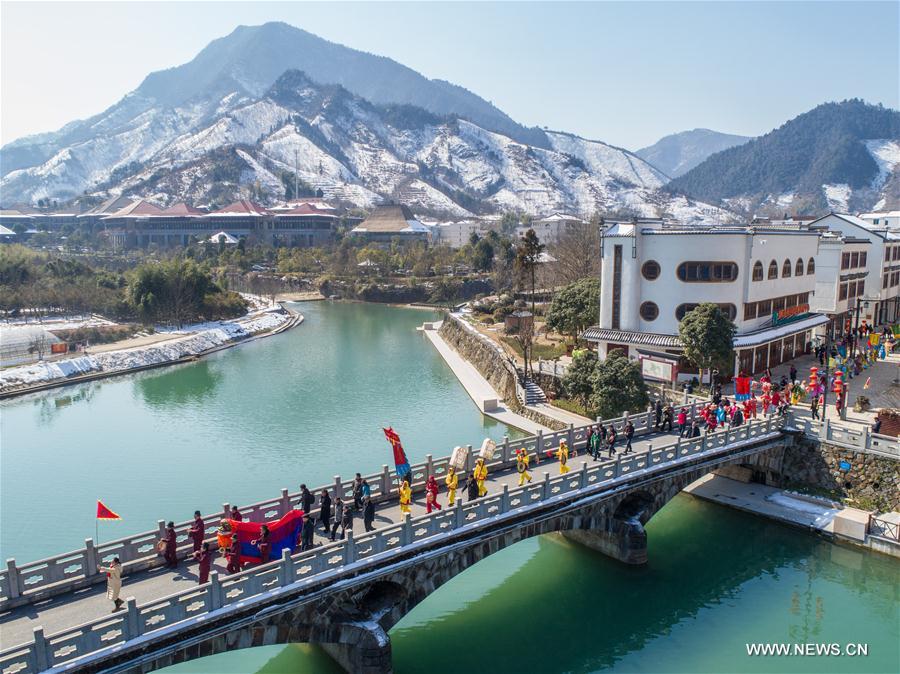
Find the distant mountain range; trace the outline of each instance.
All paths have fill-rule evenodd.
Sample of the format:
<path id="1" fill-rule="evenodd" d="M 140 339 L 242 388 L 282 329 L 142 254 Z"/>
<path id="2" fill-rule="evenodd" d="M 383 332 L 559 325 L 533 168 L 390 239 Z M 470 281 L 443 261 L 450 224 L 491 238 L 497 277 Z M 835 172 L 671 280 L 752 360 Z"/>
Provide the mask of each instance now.
<path id="1" fill-rule="evenodd" d="M 684 194 L 740 212 L 809 213 L 879 209 L 897 209 L 900 204 L 900 112 L 854 99 L 836 103 L 826 103 L 787 122 L 777 129 L 743 144 L 714 154 L 692 169 L 668 183 L 667 188 L 674 193 Z"/>
<path id="2" fill-rule="evenodd" d="M 668 177 L 627 150 L 563 133 L 524 128 L 484 100 L 460 87 L 428 79 L 393 61 L 337 45 L 281 23 L 241 28 L 209 45 L 190 63 L 148 76 L 140 86 L 108 110 L 88 120 L 71 123 L 57 132 L 21 139 L 0 149 L 3 203 L 74 197 L 86 192 L 139 194 L 167 202 L 184 199 L 199 203 L 221 203 L 242 196 L 281 198 L 290 187 L 295 169 L 306 187 L 322 190 L 329 199 L 364 207 L 390 198 L 424 212 L 454 217 L 514 210 L 543 215 L 559 210 L 581 213 L 612 212 L 654 217 L 666 215 L 691 221 L 728 218 L 731 214 L 661 190 Z"/>
<path id="3" fill-rule="evenodd" d="M 654 144 L 636 151 L 635 154 L 649 162 L 668 176 L 672 178 L 678 177 L 699 164 L 712 154 L 747 142 L 750 137 L 722 133 L 707 129 L 695 129 L 665 136 Z"/>

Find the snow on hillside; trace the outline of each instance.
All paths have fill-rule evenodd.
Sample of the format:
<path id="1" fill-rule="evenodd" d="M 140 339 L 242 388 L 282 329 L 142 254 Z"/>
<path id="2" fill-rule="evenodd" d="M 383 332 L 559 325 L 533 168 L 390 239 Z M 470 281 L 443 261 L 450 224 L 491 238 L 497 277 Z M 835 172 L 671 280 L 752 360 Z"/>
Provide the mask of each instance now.
<path id="1" fill-rule="evenodd" d="M 879 169 L 879 173 L 873 181 L 872 188 L 879 189 L 884 185 L 888 177 L 900 163 L 900 141 L 892 139 L 875 139 L 865 141 L 866 148 L 878 165 Z"/>
<path id="2" fill-rule="evenodd" d="M 848 204 L 852 190 L 848 184 L 842 183 L 840 184 L 826 184 L 822 186 L 829 209 L 834 212 L 848 212 Z"/>

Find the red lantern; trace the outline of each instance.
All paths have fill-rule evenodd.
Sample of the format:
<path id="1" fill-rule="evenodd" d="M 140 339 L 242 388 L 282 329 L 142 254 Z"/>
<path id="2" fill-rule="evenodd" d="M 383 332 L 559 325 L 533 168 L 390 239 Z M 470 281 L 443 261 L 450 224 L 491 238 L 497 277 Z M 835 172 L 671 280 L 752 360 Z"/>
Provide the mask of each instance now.
<path id="1" fill-rule="evenodd" d="M 818 377 L 818 367 L 814 366 L 810 368 L 809 385 L 810 387 L 814 387 L 817 385 Z"/>

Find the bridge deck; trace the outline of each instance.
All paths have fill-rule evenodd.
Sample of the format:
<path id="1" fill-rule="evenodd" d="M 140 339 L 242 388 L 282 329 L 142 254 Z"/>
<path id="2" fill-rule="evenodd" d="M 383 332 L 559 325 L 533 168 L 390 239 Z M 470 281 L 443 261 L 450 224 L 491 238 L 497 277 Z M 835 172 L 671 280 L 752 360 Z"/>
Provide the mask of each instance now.
<path id="1" fill-rule="evenodd" d="M 108 614 L 112 604 L 106 597 L 105 585 L 100 584 L 34 604 L 22 606 L 0 614 L 0 649 L 5 649 L 31 641 L 33 629 L 41 625 L 48 635 Z M 124 576 L 121 598 L 134 597 L 139 604 L 187 589 L 197 584 L 196 563 L 182 561 L 175 570 L 157 568 Z M 402 518 L 397 501 L 377 506 L 375 524 L 376 529 L 400 522 Z M 518 474 L 513 469 L 490 473 L 487 486 L 489 493 L 499 492 L 504 484 L 512 487 L 518 484 Z M 636 453 L 646 453 L 651 444 L 659 446 L 661 437 L 671 443 L 677 435 L 668 433 L 643 434 L 635 440 L 633 446 Z M 543 473 L 558 474 L 558 461 L 544 457 L 539 466 L 532 462 L 531 471 L 535 481 L 542 479 Z M 592 462 L 591 456 L 582 453 L 570 459 L 569 466 L 573 471 L 580 468 L 583 461 Z M 412 515 L 416 516 L 425 512 L 424 495 L 417 495 L 413 502 Z M 223 577 L 227 575 L 224 558 L 217 555 L 212 567 Z M 354 521 L 354 534 L 358 536 L 363 530 L 361 517 L 357 515 Z M 316 536 L 316 545 L 327 541 L 320 526 Z M 439 501 L 445 508 L 447 503 L 446 492 L 442 484 Z M 622 438 L 616 444 L 620 452 L 625 447 Z M 465 500 L 464 489 L 459 489 L 456 494 Z"/>

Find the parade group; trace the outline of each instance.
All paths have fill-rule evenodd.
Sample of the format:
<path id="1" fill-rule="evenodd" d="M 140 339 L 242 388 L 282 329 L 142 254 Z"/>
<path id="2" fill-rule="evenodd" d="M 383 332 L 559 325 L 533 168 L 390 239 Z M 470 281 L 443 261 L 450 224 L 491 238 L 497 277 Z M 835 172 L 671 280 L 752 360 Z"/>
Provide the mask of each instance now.
<path id="1" fill-rule="evenodd" d="M 833 392 L 835 409 L 840 412 L 847 404 L 847 380 L 858 376 L 893 349 L 893 334 L 878 335 L 864 335 L 862 346 L 853 335 L 833 345 L 816 347 L 815 354 L 825 373 L 813 365 L 806 380 L 798 379 L 798 371 L 792 363 L 789 374 L 774 382 L 768 369 L 757 381 L 741 372 L 734 380 L 734 401 L 723 396 L 721 385 L 715 386 L 711 401 L 691 415 L 688 406 L 676 406 L 658 396 L 647 410 L 652 414 L 654 431 L 674 433 L 683 438 L 693 438 L 725 428 L 734 428 L 761 415 L 785 414 L 790 407 L 808 403 L 812 418 L 819 419 L 824 412 L 827 392 Z M 357 473 L 352 487 L 353 503 L 347 503 L 339 496 L 332 497 L 325 488 L 319 492 L 318 501 L 304 483 L 300 489 L 300 508 L 273 525 L 246 523 L 236 505 L 218 527 L 217 548 L 227 561 L 227 572 L 237 573 L 248 564 L 267 564 L 281 550 L 299 547 L 301 551 L 312 550 L 317 529 L 330 541 L 342 539 L 353 529 L 354 518 L 361 514 L 366 533 L 374 530 L 375 508 L 369 483 Z M 586 429 L 586 451 L 596 462 L 605 453 L 615 457 L 620 437 L 624 442 L 624 454 L 631 453 L 635 427 L 626 411 L 620 423 L 595 424 Z M 198 510 L 187 533 L 192 543 L 191 557 L 198 563 L 197 580 L 200 585 L 209 581 L 214 551 L 206 536 L 206 525 Z M 463 486 L 468 501 L 487 496 L 488 462 L 492 460 L 497 444 L 486 438 Z M 384 431 L 400 454 L 397 463 L 399 506 L 403 517 L 411 513 L 413 498 L 409 467 L 395 433 Z M 456 447 L 450 458 L 444 482 L 449 506 L 456 505 L 460 478 L 469 460 L 467 447 Z M 156 547 L 170 569 L 178 567 L 178 536 L 174 523 L 169 521 Z M 114 613 L 124 607 L 120 597 L 122 566 L 117 556 L 109 566 L 97 566 L 108 577 L 107 596 L 114 604 Z M 523 447 L 515 451 L 519 487 L 532 481 L 531 462 L 540 463 L 542 456 Z M 557 448 L 545 451 L 545 457 L 557 460 L 560 475 L 569 472 L 568 460 L 578 452 L 563 439 Z M 425 512 L 441 510 L 439 483 L 432 473 L 425 482 Z M 280 528 L 278 541 L 273 540 L 272 529 Z M 313 515 L 317 504 L 318 516 Z"/>

